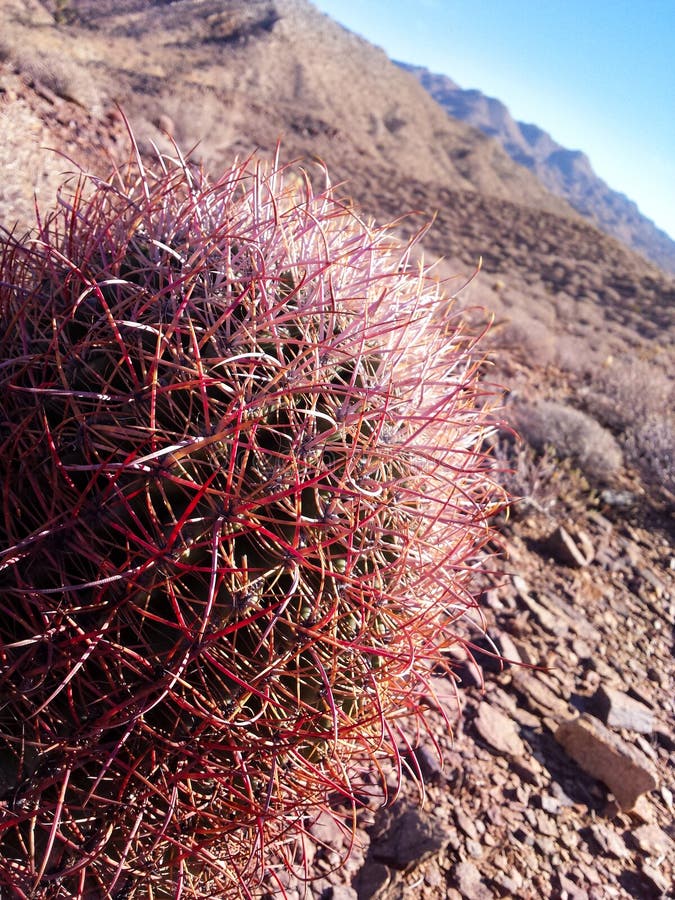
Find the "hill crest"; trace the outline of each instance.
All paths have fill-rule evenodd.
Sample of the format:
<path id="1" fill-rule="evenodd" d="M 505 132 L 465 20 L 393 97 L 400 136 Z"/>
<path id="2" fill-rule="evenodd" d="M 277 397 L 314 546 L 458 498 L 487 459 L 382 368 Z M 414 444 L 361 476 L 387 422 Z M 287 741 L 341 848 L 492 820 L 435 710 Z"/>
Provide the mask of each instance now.
<path id="1" fill-rule="evenodd" d="M 536 125 L 514 120 L 505 104 L 474 89 L 463 89 L 447 76 L 433 73 L 423 67 L 397 62 L 402 69 L 413 74 L 450 116 L 479 128 L 485 134 L 496 139 L 513 160 L 533 172 L 547 189 L 564 199 L 582 215 L 608 234 L 620 240 L 671 273 L 675 273 L 675 241 L 640 212 L 637 205 L 624 194 L 612 189 L 594 172 L 590 160 L 582 151 L 568 149 L 554 141 L 550 135 Z"/>

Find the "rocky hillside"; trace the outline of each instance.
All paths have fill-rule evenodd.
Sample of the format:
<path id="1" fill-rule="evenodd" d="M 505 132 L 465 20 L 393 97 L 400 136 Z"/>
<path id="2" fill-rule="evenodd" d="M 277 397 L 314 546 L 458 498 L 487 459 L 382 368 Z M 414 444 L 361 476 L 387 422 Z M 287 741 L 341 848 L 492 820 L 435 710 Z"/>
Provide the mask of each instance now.
<path id="1" fill-rule="evenodd" d="M 130 151 L 117 103 L 130 118 L 142 149 L 152 156 L 152 142 L 171 152 L 168 133 L 215 172 L 236 153 L 274 155 L 280 137 L 282 160 L 300 157 L 314 179 L 324 178 L 317 156 L 364 213 L 388 222 L 416 210 L 397 225 L 404 235 L 436 218 L 423 243 L 452 293 L 464 285 L 482 257 L 482 273 L 458 296 L 467 318 L 482 328 L 488 310 L 496 322 L 487 341 L 495 354 L 485 376 L 508 386 L 504 415 L 526 438 L 519 444 L 503 428 L 495 452 L 515 495 L 524 498 L 500 526 L 507 554 L 483 597 L 490 638 L 507 659 L 527 664 L 499 668 L 477 630 L 475 658 L 457 658 L 464 710 L 457 716 L 452 683 L 440 677 L 428 699 L 430 728 L 408 762 L 426 775 L 426 803 L 420 809 L 418 784 L 411 775 L 392 810 L 366 810 L 358 823 L 356 851 L 347 869 L 336 869 L 345 836 L 319 821 L 312 826 L 310 882 L 289 879 L 289 900 L 556 898 L 591 900 L 669 897 L 673 878 L 675 765 L 675 618 L 673 354 L 675 343 L 675 279 L 594 227 L 482 132 L 447 116 L 412 75 L 396 67 L 378 50 L 322 15 L 305 0 L 67 0 L 0 0 L 0 222 L 25 228 L 31 219 L 34 192 L 44 204 L 75 161 L 102 174 Z M 441 702 L 456 725 L 452 737 L 435 707 Z M 442 748 L 446 765 L 439 769 L 434 747 Z"/>
<path id="2" fill-rule="evenodd" d="M 357 172 L 370 171 L 384 184 L 397 182 L 402 173 L 459 189 L 472 190 L 571 215 L 572 209 L 545 190 L 535 176 L 513 163 L 499 145 L 471 127 L 450 119 L 415 80 L 396 68 L 382 51 L 342 28 L 303 0 L 183 0 L 171 3 L 129 2 L 111 5 L 80 0 L 57 4 L 59 26 L 43 25 L 50 4 L 31 0 L 32 12 L 20 0 L 5 0 L 4 38 L 10 60 L 30 78 L 96 113 L 116 102 L 123 107 L 144 145 L 151 139 L 168 147 L 161 128 L 168 129 L 183 148 L 199 143 L 196 155 L 216 170 L 236 152 L 247 153 L 256 148 L 272 154 L 280 138 L 284 158 L 319 156 L 326 162 L 334 179 L 353 179 Z"/>
<path id="3" fill-rule="evenodd" d="M 142 149 L 172 149 L 167 133 L 213 171 L 256 149 L 271 158 L 281 140 L 281 159 L 324 160 L 334 181 L 344 181 L 343 192 L 381 220 L 421 211 L 400 227 L 412 230 L 437 217 L 426 248 L 447 259 L 446 272 L 471 270 L 481 257 L 491 280 L 482 279 L 477 298 L 501 312 L 505 306 L 530 308 L 557 335 L 591 329 L 597 356 L 610 354 L 613 328 L 605 328 L 605 321 L 636 323 L 632 331 L 650 338 L 673 323 L 673 280 L 585 222 L 564 201 L 547 191 L 533 173 L 514 163 L 496 141 L 445 114 L 413 76 L 393 64 L 384 53 L 321 14 L 306 0 L 177 0 L 131 0 L 118 4 L 81 0 L 3 0 L 2 54 L 5 72 L 3 156 L 13 176 L 0 185 L 5 221 L 31 219 L 34 191 L 47 195 L 67 163 L 43 149 L 53 145 L 66 152 L 77 143 L 88 161 L 101 147 L 101 136 L 89 142 L 81 120 L 88 115 L 97 134 L 117 115 L 116 103 L 127 113 Z M 525 278 L 531 289 L 494 293 L 493 284 L 518 285 Z M 26 90 L 37 96 L 45 113 L 36 117 Z M 593 312 L 580 320 L 575 302 L 593 304 Z"/>
<path id="4" fill-rule="evenodd" d="M 547 666 L 534 670 L 507 663 L 502 667 L 477 649 L 473 659 L 457 660 L 463 703 L 461 716 L 446 678 L 433 678 L 428 699 L 431 729 L 408 758 L 411 771 L 421 769 L 426 779 L 426 802 L 420 807 L 418 786 L 411 775 L 392 809 L 365 811 L 356 834 L 356 850 L 346 872 L 330 870 L 346 847 L 343 832 L 321 821 L 313 826 L 315 870 L 323 875 L 307 896 L 351 900 L 490 900 L 497 898 L 573 900 L 666 900 L 672 896 L 675 856 L 672 694 L 675 674 L 671 631 L 675 618 L 671 577 L 663 574 L 669 546 L 641 527 L 624 524 L 620 514 L 581 507 L 574 479 L 566 480 L 567 500 L 555 513 L 577 522 L 572 535 L 561 532 L 554 519 L 532 510 L 510 528 L 511 557 L 502 587 L 485 595 L 490 638 L 509 661 Z M 439 740 L 445 765 L 438 766 L 434 744 Z M 573 547 L 583 540 L 586 551 L 570 554 L 567 539 Z M 443 723 L 442 712 L 454 723 L 452 737 Z M 647 656 L 640 647 L 646 642 L 652 648 Z M 478 647 L 491 648 L 477 637 Z"/>
<path id="5" fill-rule="evenodd" d="M 580 151 L 566 149 L 554 141 L 548 133 L 534 125 L 514 120 L 503 103 L 476 90 L 464 90 L 446 76 L 432 73 L 426 68 L 398 62 L 401 68 L 414 74 L 429 93 L 452 117 L 472 125 L 499 142 L 513 160 L 531 170 L 551 192 L 565 199 L 580 213 L 608 234 L 612 235 L 655 262 L 667 271 L 675 274 L 675 242 L 641 213 L 636 204 L 623 194 L 613 190 L 594 172 L 587 156 Z"/>

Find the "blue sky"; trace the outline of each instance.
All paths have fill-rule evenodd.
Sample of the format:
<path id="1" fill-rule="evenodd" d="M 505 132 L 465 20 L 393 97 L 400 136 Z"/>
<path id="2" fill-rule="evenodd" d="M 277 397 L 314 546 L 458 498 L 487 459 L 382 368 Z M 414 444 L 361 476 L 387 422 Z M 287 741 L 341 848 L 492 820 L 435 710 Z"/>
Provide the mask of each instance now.
<path id="1" fill-rule="evenodd" d="M 599 177 L 637 203 L 641 211 L 675 240 L 675 0 L 433 0 L 314 0 L 316 7 L 385 50 L 394 59 L 424 65 L 435 72 L 445 73 L 464 88 L 476 88 L 505 102 L 515 119 L 539 125 L 564 147 L 585 151 Z"/>

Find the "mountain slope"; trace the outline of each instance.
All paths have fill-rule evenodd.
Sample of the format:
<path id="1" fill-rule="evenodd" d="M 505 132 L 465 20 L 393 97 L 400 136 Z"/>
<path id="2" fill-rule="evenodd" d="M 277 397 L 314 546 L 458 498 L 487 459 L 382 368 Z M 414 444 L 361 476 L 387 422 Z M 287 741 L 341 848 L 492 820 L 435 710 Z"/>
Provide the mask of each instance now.
<path id="1" fill-rule="evenodd" d="M 208 165 L 218 169 L 231 159 L 233 149 L 247 154 L 256 146 L 272 153 L 281 137 L 284 157 L 319 155 L 327 163 L 334 178 L 348 178 L 359 168 L 379 169 L 389 179 L 396 173 L 422 174 L 423 178 L 506 198 L 516 196 L 529 205 L 571 215 L 573 210 L 547 192 L 533 175 L 513 163 L 499 145 L 467 125 L 449 119 L 421 86 L 394 66 L 382 51 L 339 26 L 304 0 L 199 0 L 164 3 L 130 0 L 120 5 L 77 0 L 68 4 L 68 26 L 30 30 L 30 45 L 44 68 L 72 66 L 72 77 L 111 102 L 116 99 L 125 109 L 140 136 L 162 139 L 153 122 L 170 120 L 175 137 L 184 148 L 200 141 L 199 154 Z M 7 34 L 17 33 L 14 43 L 26 44 L 20 34 L 21 16 L 18 12 L 6 25 Z"/>
<path id="2" fill-rule="evenodd" d="M 464 90 L 446 76 L 432 73 L 426 68 L 397 62 L 401 68 L 414 74 L 429 93 L 452 117 L 471 124 L 499 142 L 513 160 L 531 170 L 549 190 L 568 201 L 576 210 L 603 230 L 654 261 L 668 272 L 675 273 L 675 242 L 641 213 L 636 204 L 623 194 L 613 190 L 595 174 L 588 158 L 580 151 L 566 149 L 554 141 L 546 132 L 534 125 L 515 121 L 504 104 L 476 90 Z"/>
<path id="3" fill-rule="evenodd" d="M 36 153 L 24 157 L 32 133 L 35 145 L 67 147 L 72 156 L 89 160 L 101 144 L 108 145 L 107 130 L 118 103 L 129 116 L 142 149 L 152 153 L 152 142 L 172 153 L 164 128 L 216 174 L 237 154 L 246 155 L 258 149 L 271 158 L 280 139 L 282 161 L 300 157 L 311 170 L 317 157 L 326 162 L 332 180 L 345 182 L 340 192 L 356 199 L 363 210 L 383 221 L 420 209 L 421 216 L 401 223 L 401 231 L 417 229 L 435 215 L 437 223 L 425 238 L 425 248 L 447 260 L 443 272 L 471 271 L 481 256 L 488 275 L 508 286 L 507 292 L 492 291 L 490 278 L 480 280 L 471 297 L 493 308 L 543 319 L 550 332 L 592 335 L 592 353 L 601 359 L 624 346 L 627 328 L 635 344 L 672 327 L 673 281 L 623 245 L 592 228 L 564 201 L 546 190 L 537 178 L 479 130 L 449 117 L 412 74 L 398 68 L 378 49 L 318 12 L 307 0 L 124 0 L 72 0 L 53 17 L 49 0 L 4 0 L 1 9 L 6 74 L 24 85 L 14 102 L 4 93 L 6 127 L 2 150 L 22 184 L 23 206 L 12 182 L 0 183 L 0 199 L 14 191 L 5 215 L 31 216 L 33 189 L 41 193 L 67 165 L 44 151 L 40 158 L 51 170 L 51 181 L 41 176 Z M 40 112 L 28 119 L 26 90 L 39 94 Z M 89 131 L 82 120 L 88 113 L 93 119 Z M 11 127 L 23 117 L 30 127 Z"/>

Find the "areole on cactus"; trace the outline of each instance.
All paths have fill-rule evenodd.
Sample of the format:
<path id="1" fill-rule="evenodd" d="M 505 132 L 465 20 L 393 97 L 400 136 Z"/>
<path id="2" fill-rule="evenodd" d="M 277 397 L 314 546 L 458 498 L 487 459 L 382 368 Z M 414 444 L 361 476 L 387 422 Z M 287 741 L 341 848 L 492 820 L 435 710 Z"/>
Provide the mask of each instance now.
<path id="1" fill-rule="evenodd" d="M 20 897 L 255 896 L 264 870 L 273 879 L 276 864 L 292 866 L 311 817 L 337 797 L 354 806 L 365 768 L 400 752 L 402 716 L 424 716 L 419 700 L 432 669 L 463 633 L 457 621 L 473 607 L 478 552 L 491 538 L 489 518 L 504 501 L 482 450 L 492 397 L 479 386 L 479 358 L 438 285 L 388 229 L 367 224 L 329 188 L 319 192 L 275 163 L 268 171 L 253 159 L 236 165 L 214 183 L 178 154 L 148 170 L 138 158 L 106 181 L 84 176 L 28 238 L 4 235 L 0 273 L 0 590 L 0 786 L 0 883 Z"/>

